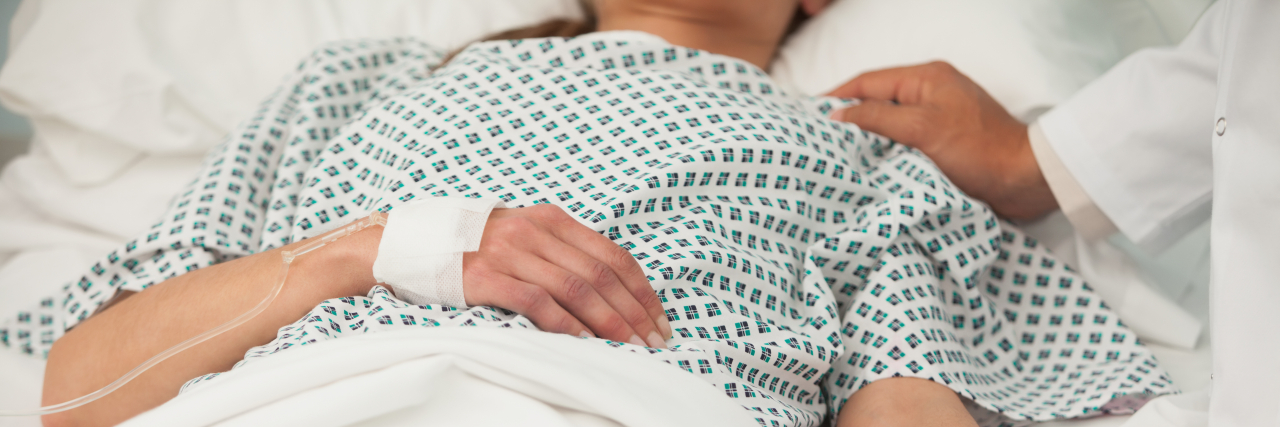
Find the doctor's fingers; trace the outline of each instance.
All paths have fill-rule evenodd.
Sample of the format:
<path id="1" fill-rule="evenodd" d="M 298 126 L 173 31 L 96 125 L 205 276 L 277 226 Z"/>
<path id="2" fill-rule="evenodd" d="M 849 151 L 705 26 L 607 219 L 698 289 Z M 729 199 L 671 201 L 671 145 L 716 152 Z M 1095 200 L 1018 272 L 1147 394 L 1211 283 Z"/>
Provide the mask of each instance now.
<path id="1" fill-rule="evenodd" d="M 921 147 L 922 142 L 933 140 L 928 136 L 935 124 L 931 118 L 930 109 L 925 107 L 909 105 L 899 105 L 887 101 L 869 100 L 857 105 L 833 112 L 830 117 L 835 120 L 852 123 L 867 131 L 883 135 L 906 145 L 929 152 L 929 147 Z"/>
<path id="2" fill-rule="evenodd" d="M 641 305 L 658 328 L 659 334 L 663 340 L 671 336 L 672 331 L 660 300 L 637 260 L 626 250 L 617 245 L 610 239 L 579 223 L 560 208 L 552 205 L 545 205 L 551 208 L 539 213 L 545 215 L 545 219 L 549 224 L 548 230 L 562 241 L 606 264 L 630 293 L 633 298 Z"/>
<path id="3" fill-rule="evenodd" d="M 947 62 L 936 61 L 925 64 L 872 71 L 860 75 L 828 93 L 826 96 L 872 100 L 894 101 L 901 104 L 911 105 L 929 103 L 939 90 L 945 90 L 964 83 L 967 78 Z"/>
<path id="4" fill-rule="evenodd" d="M 831 0 L 801 0 L 800 5 L 805 14 L 812 17 L 817 15 L 830 5 Z"/>
<path id="5" fill-rule="evenodd" d="M 642 346 L 648 346 L 620 313 L 602 297 L 590 282 L 568 270 L 531 253 L 522 251 L 513 254 L 508 265 L 520 267 L 505 273 L 516 279 L 536 285 L 546 291 L 552 299 L 590 329 L 596 336 L 619 342 L 626 342 Z"/>
<path id="6" fill-rule="evenodd" d="M 531 236 L 530 242 L 534 245 L 536 254 L 551 263 L 584 280 L 630 325 L 632 330 L 651 347 L 666 348 L 665 337 L 657 322 L 640 302 L 622 282 L 612 267 L 576 247 L 548 234 L 539 236 Z M 647 292 L 656 301 L 656 296 L 651 288 Z M 665 316 L 659 308 L 659 313 L 665 321 Z"/>

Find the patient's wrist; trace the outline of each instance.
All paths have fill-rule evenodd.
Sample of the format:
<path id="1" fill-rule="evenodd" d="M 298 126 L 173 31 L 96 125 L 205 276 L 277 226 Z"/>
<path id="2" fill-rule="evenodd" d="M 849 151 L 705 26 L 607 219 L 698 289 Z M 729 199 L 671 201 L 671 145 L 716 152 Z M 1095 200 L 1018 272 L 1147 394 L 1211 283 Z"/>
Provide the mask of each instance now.
<path id="1" fill-rule="evenodd" d="M 382 226 L 372 226 L 339 239 L 315 251 L 296 258 L 291 265 L 291 277 L 293 269 L 299 269 L 303 275 L 309 276 L 310 282 L 323 287 L 321 291 L 326 299 L 345 296 L 366 295 L 377 282 L 373 277 L 372 266 L 378 254 L 378 248 L 383 230 Z"/>

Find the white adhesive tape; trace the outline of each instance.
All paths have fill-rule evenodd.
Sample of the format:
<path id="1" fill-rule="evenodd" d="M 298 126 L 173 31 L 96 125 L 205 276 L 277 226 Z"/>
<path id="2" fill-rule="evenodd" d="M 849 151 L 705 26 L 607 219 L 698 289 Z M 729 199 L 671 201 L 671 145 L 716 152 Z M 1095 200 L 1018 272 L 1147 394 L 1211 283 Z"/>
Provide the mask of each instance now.
<path id="1" fill-rule="evenodd" d="M 425 199 L 394 208 L 388 217 L 373 268 L 374 279 L 391 287 L 397 298 L 416 305 L 439 304 L 456 307 L 466 307 L 463 289 L 462 253 L 478 251 L 487 219 L 492 209 L 506 207 L 501 201 L 459 197 L 439 197 Z"/>

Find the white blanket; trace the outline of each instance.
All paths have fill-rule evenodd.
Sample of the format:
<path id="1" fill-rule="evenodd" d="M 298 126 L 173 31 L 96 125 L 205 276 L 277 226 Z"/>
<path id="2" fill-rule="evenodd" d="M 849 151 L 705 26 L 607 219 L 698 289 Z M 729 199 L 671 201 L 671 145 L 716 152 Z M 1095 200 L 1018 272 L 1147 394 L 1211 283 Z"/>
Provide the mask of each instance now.
<path id="1" fill-rule="evenodd" d="M 634 354 L 617 351 L 572 337 L 525 330 L 477 328 L 433 328 L 379 333 L 304 346 L 227 373 L 219 381 L 181 396 L 124 424 L 129 427 L 158 426 L 252 425 L 365 426 L 421 425 L 425 419 L 436 425 L 498 426 L 521 425 L 573 426 L 686 425 L 746 426 L 755 425 L 743 408 L 705 382 L 676 367 Z"/>

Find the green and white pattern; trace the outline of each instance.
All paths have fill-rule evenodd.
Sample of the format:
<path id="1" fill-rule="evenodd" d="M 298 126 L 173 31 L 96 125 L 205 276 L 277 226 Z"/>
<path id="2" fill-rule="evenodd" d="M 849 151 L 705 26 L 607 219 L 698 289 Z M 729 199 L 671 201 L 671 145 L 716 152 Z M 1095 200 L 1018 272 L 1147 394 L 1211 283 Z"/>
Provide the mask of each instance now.
<path id="1" fill-rule="evenodd" d="M 442 52 L 412 40 L 338 42 L 313 53 L 251 119 L 209 154 L 200 174 L 152 230 L 102 259 L 56 297 L 10 320 L 0 332 L 6 345 L 40 356 L 63 331 L 85 318 L 119 290 L 138 290 L 186 272 L 319 234 L 376 209 L 387 211 L 406 201 L 446 196 L 500 198 L 513 207 L 552 202 L 630 251 L 644 267 L 663 302 L 676 336 L 669 351 L 592 338 L 621 350 L 647 354 L 699 376 L 739 401 L 763 426 L 815 426 L 839 407 L 851 393 L 874 380 L 896 376 L 928 378 L 1012 419 L 1043 420 L 1109 412 L 1101 407 L 1120 394 L 1167 393 L 1174 389 L 1149 352 L 1077 275 L 1038 245 L 952 185 L 924 155 L 826 116 L 845 101 L 789 96 L 755 66 L 740 60 L 668 44 L 644 33 L 624 33 L 477 43 L 435 72 Z M 461 326 L 535 328 L 523 315 L 492 307 L 410 306 L 379 287 L 365 295 L 325 301 L 262 347 L 251 349 L 239 366 L 298 345 L 394 328 Z M 189 381 L 184 390 L 217 381 L 212 373 Z"/>

